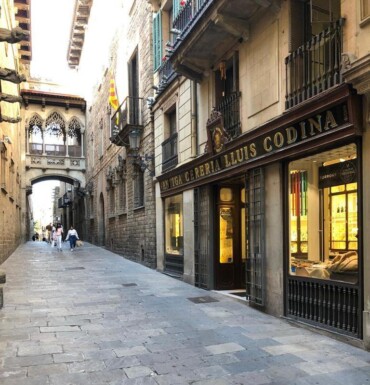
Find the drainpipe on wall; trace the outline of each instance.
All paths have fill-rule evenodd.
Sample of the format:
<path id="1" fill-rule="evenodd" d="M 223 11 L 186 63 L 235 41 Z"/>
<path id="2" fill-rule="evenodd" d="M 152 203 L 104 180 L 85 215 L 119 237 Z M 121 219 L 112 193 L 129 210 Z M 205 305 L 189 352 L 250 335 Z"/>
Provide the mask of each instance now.
<path id="1" fill-rule="evenodd" d="M 198 146 L 197 139 L 197 132 L 198 128 L 197 121 L 197 86 L 195 81 L 191 81 L 191 157 L 194 158 L 198 155 L 197 144 Z"/>

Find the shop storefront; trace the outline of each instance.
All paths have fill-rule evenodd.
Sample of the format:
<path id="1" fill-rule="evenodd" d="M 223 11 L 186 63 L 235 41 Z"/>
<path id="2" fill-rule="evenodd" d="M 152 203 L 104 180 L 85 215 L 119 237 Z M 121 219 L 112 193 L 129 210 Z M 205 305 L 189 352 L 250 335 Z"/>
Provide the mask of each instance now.
<path id="1" fill-rule="evenodd" d="M 361 123 L 360 100 L 347 85 L 343 85 L 309 103 L 305 103 L 268 123 L 229 142 L 224 138 L 219 118 L 210 119 L 207 129 L 209 135 L 208 152 L 195 160 L 159 176 L 160 189 L 164 209 L 165 267 L 177 271 L 192 274 L 194 283 L 200 287 L 223 290 L 244 289 L 249 302 L 273 314 L 281 315 L 355 337 L 361 337 L 362 288 L 361 175 Z M 192 195 L 192 213 L 183 207 L 184 195 Z M 280 310 L 273 309 L 273 302 L 281 301 Z M 281 288 L 276 288 L 279 275 L 283 278 Z"/>
<path id="2" fill-rule="evenodd" d="M 288 252 L 286 288 L 286 307 L 287 315 L 310 323 L 323 325 L 328 328 L 359 337 L 361 328 L 361 250 L 360 246 L 361 200 L 360 188 L 361 184 L 360 143 L 349 143 L 338 147 L 289 162 L 287 166 L 287 223 L 289 238 L 286 243 L 289 248 Z"/>

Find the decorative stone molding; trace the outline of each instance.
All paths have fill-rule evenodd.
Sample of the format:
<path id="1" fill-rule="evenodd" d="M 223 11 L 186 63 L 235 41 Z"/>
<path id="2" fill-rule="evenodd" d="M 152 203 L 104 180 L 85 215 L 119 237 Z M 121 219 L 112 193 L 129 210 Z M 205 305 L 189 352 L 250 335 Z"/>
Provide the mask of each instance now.
<path id="1" fill-rule="evenodd" d="M 370 53 L 359 59 L 354 59 L 354 56 L 347 56 L 346 61 L 348 62 L 344 68 L 343 73 L 343 78 L 346 83 L 351 83 L 356 90 L 357 90 L 358 94 L 370 95 Z"/>
<path id="2" fill-rule="evenodd" d="M 80 160 L 78 159 L 71 159 L 70 161 L 70 165 L 73 166 L 80 166 Z"/>
<path id="3" fill-rule="evenodd" d="M 65 161 L 64 159 L 54 158 L 48 158 L 47 161 L 47 165 L 60 165 L 64 166 L 65 165 Z"/>
<path id="4" fill-rule="evenodd" d="M 352 67 L 352 63 L 357 59 L 355 55 L 353 53 L 345 52 L 346 53 L 342 53 L 342 69 L 345 70 L 349 69 Z"/>
<path id="5" fill-rule="evenodd" d="M 41 164 L 42 160 L 41 162 L 41 158 L 37 157 L 31 157 L 31 164 Z"/>

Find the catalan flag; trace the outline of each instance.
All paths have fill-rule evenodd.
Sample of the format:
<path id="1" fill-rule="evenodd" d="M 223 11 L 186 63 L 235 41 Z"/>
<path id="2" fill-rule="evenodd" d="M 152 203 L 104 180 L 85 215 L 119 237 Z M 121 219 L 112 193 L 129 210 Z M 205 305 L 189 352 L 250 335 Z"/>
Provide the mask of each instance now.
<path id="1" fill-rule="evenodd" d="M 119 123 L 119 113 L 118 111 L 119 107 L 119 103 L 116 92 L 115 81 L 112 74 L 110 79 L 109 94 L 109 103 L 110 105 L 116 113 L 116 124 L 118 127 Z"/>
<path id="2" fill-rule="evenodd" d="M 110 80 L 109 95 L 109 103 L 114 110 L 115 111 L 117 111 L 119 107 L 119 104 L 116 92 L 115 81 L 113 77 L 112 76 Z"/>

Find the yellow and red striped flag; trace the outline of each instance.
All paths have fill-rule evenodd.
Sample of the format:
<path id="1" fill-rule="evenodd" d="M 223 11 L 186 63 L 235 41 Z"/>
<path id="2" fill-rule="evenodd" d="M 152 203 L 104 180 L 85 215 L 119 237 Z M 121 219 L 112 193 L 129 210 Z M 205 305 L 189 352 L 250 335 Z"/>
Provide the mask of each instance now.
<path id="1" fill-rule="evenodd" d="M 119 104 L 116 92 L 115 81 L 112 75 L 110 80 L 109 95 L 109 103 L 114 110 L 115 111 L 117 111 L 119 107 Z"/>

